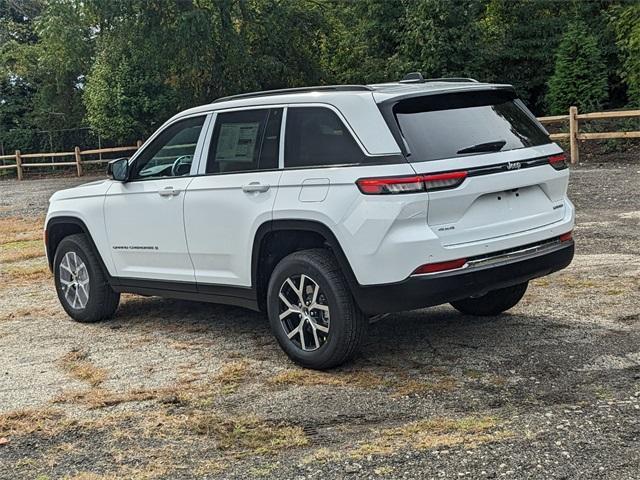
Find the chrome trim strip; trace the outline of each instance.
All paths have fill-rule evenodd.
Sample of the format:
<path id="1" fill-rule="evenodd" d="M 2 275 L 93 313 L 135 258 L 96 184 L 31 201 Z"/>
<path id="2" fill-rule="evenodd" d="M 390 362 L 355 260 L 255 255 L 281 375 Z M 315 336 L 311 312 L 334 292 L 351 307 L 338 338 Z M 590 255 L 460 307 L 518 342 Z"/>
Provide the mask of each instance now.
<path id="1" fill-rule="evenodd" d="M 564 247 L 567 242 L 562 242 L 558 239 L 551 240 L 519 250 L 499 254 L 482 258 L 468 260 L 463 266 L 455 269 L 438 271 L 429 273 L 411 275 L 412 277 L 429 276 L 443 274 L 447 274 L 464 270 L 469 270 L 480 269 L 489 266 L 496 266 L 510 263 L 539 256 L 546 254 L 551 253 Z"/>

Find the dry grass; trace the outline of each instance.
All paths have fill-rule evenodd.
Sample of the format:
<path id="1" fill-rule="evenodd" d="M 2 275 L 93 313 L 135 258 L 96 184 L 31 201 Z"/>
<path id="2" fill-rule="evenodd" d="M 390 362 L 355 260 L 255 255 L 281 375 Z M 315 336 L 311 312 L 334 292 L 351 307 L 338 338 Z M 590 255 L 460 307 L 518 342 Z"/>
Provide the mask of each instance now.
<path id="1" fill-rule="evenodd" d="M 74 378 L 88 383 L 95 388 L 105 381 L 108 376 L 105 370 L 94 365 L 88 358 L 88 352 L 84 350 L 72 350 L 63 356 L 58 363 L 63 370 Z"/>
<path id="2" fill-rule="evenodd" d="M 120 480 L 124 479 L 133 480 L 150 480 L 160 478 L 165 478 L 169 471 L 168 466 L 155 463 L 151 463 L 141 467 L 134 468 L 127 466 L 120 468 L 115 472 L 104 473 L 102 474 L 91 472 L 79 472 L 72 475 L 63 477 L 64 480 Z"/>
<path id="3" fill-rule="evenodd" d="M 31 285 L 35 282 L 40 281 L 51 280 L 51 273 L 43 257 L 42 259 L 34 263 L 20 264 L 21 263 L 2 264 L 0 268 L 0 283 L 2 286 Z"/>
<path id="4" fill-rule="evenodd" d="M 20 240 L 17 241 L 0 244 L 0 264 L 9 263 L 36 258 L 43 257 L 45 256 L 44 247 L 42 240 Z"/>
<path id="5" fill-rule="evenodd" d="M 58 410 L 50 408 L 42 409 L 28 409 L 10 412 L 0 415 L 0 437 L 10 437 L 20 435 L 30 435 L 38 432 L 47 435 L 54 435 L 69 426 L 68 422 L 64 421 L 63 413 Z"/>
<path id="6" fill-rule="evenodd" d="M 466 448 L 473 448 L 480 444 L 500 440 L 512 435 L 508 432 L 499 429 L 495 418 L 489 417 L 466 417 L 460 419 L 440 418 L 423 420 L 409 423 L 399 427 L 382 430 L 373 440 L 361 444 L 349 453 L 350 458 L 358 458 L 369 455 L 388 455 L 403 449 L 424 450 L 462 445 Z"/>
<path id="7" fill-rule="evenodd" d="M 0 218 L 0 246 L 8 243 L 31 240 L 38 240 L 42 241 L 43 233 L 44 218 L 10 217 Z"/>
<path id="8" fill-rule="evenodd" d="M 437 375 L 434 380 L 421 380 L 409 378 L 403 374 L 388 376 L 383 376 L 367 371 L 334 372 L 329 373 L 300 369 L 289 369 L 280 372 L 268 379 L 267 383 L 278 386 L 292 385 L 299 386 L 330 386 L 353 387 L 368 389 L 378 389 L 383 388 L 390 389 L 394 397 L 423 394 L 432 392 L 437 393 L 450 392 L 457 388 L 457 382 L 452 377 L 445 375 Z"/>
<path id="9" fill-rule="evenodd" d="M 180 404 L 201 407 L 211 405 L 216 393 L 229 394 L 235 392 L 242 382 L 252 374 L 249 363 L 245 361 L 236 361 L 225 364 L 216 375 L 203 382 L 186 367 L 184 376 L 175 383 L 167 386 L 151 388 L 139 388 L 121 392 L 115 392 L 99 387 L 106 377 L 106 372 L 90 364 L 87 360 L 87 354 L 83 351 L 72 351 L 65 355 L 60 363 L 66 371 L 76 378 L 90 383 L 94 388 L 83 390 L 67 390 L 53 399 L 54 403 L 75 403 L 84 405 L 91 409 L 105 408 L 125 403 L 152 401 L 157 401 L 164 404 Z"/>
<path id="10" fill-rule="evenodd" d="M 56 304 L 52 305 L 41 304 L 37 305 L 33 305 L 29 307 L 19 307 L 15 308 L 10 311 L 4 311 L 0 312 L 0 321 L 11 320 L 19 318 L 32 317 L 50 317 L 55 315 L 60 312 L 59 305 Z"/>
<path id="11" fill-rule="evenodd" d="M 190 434 L 202 435 L 211 438 L 215 443 L 216 448 L 236 457 L 251 455 L 273 454 L 279 450 L 307 446 L 308 440 L 301 427 L 266 422 L 252 416 L 224 417 L 215 412 L 202 410 L 189 412 L 179 416 L 165 416 L 162 423 L 162 428 Z"/>
<path id="12" fill-rule="evenodd" d="M 330 373 L 301 369 L 287 369 L 272 376 L 266 381 L 270 384 L 278 386 L 290 385 L 303 386 L 353 386 L 363 388 L 376 388 L 388 385 L 388 381 L 379 375 L 365 371 L 343 372 L 334 372 Z"/>
<path id="13" fill-rule="evenodd" d="M 223 365 L 218 374 L 213 378 L 213 383 L 221 385 L 222 393 L 227 394 L 234 393 L 243 381 L 252 374 L 249 362 L 245 360 L 238 361 L 234 361 Z"/>

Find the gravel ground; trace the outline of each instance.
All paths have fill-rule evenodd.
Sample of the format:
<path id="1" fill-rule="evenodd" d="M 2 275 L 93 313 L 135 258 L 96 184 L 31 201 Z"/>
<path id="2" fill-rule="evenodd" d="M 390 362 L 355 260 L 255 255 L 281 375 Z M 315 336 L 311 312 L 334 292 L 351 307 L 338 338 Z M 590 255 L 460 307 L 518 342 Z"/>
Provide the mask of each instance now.
<path id="1" fill-rule="evenodd" d="M 59 306 L 38 243 L 47 197 L 54 191 L 80 182 L 76 178 L 1 182 L 0 225 L 15 242 L 0 244 L 0 479 L 39 478 L 105 479 L 110 478 L 489 478 L 640 479 L 640 254 L 640 162 L 636 156 L 577 167 L 572 173 L 570 194 L 577 207 L 576 258 L 568 269 L 532 283 L 524 300 L 506 315 L 480 320 L 462 315 L 447 306 L 387 316 L 373 325 L 360 355 L 349 365 L 326 374 L 300 370 L 288 362 L 275 343 L 263 316 L 237 308 L 126 295 L 115 320 L 90 326 L 71 322 Z"/>

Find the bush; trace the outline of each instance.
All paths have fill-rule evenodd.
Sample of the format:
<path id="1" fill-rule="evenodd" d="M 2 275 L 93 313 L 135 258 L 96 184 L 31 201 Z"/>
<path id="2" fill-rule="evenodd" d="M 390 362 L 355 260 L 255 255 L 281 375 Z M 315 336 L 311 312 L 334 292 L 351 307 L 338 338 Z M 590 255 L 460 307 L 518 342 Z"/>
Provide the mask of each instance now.
<path id="1" fill-rule="evenodd" d="M 582 111 L 598 111 L 607 99 L 608 94 L 606 66 L 596 37 L 590 33 L 586 24 L 579 21 L 572 21 L 568 26 L 558 48 L 554 73 L 548 83 L 547 103 L 551 112 L 555 114 L 566 113 L 570 106 L 575 105 Z"/>

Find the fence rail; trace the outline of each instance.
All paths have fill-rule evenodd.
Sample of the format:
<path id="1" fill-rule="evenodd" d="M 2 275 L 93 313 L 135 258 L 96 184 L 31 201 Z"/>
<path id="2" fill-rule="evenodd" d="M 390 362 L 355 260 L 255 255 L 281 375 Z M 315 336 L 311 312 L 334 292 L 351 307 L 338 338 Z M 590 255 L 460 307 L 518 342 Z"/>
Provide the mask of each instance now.
<path id="1" fill-rule="evenodd" d="M 550 134 L 551 140 L 568 140 L 570 144 L 571 164 L 579 164 L 579 141 L 640 138 L 640 131 L 590 132 L 580 133 L 579 127 L 581 122 L 593 120 L 631 118 L 636 117 L 640 118 L 640 110 L 633 110 L 598 112 L 579 114 L 577 107 L 571 106 L 568 115 L 562 115 L 539 117 L 539 121 L 544 124 L 551 124 L 568 122 L 570 131 Z M 17 149 L 13 155 L 0 155 L 0 160 L 14 160 L 14 164 L 0 165 L 0 171 L 7 170 L 16 170 L 17 178 L 21 181 L 24 177 L 24 169 L 35 168 L 65 166 L 75 166 L 77 175 L 81 176 L 84 172 L 83 165 L 89 165 L 107 163 L 108 159 L 83 160 L 82 156 L 107 154 L 121 152 L 134 151 L 140 148 L 142 142 L 138 141 L 135 146 L 127 146 L 81 150 L 78 146 L 71 152 L 34 153 L 22 153 Z M 40 162 L 29 162 L 28 159 L 47 158 L 60 158 L 71 157 L 70 161 Z"/>
<path id="2" fill-rule="evenodd" d="M 580 133 L 579 128 L 580 124 L 580 120 L 587 121 L 591 120 L 614 119 L 640 117 L 640 110 L 629 110 L 619 111 L 597 112 L 579 114 L 577 107 L 571 106 L 568 115 L 562 115 L 542 117 L 538 118 L 541 123 L 546 124 L 569 122 L 569 132 L 554 133 L 549 136 L 553 140 L 569 140 L 570 144 L 570 149 L 571 163 L 575 164 L 579 163 L 579 141 L 613 139 L 619 139 L 640 138 L 640 131 L 591 132 Z"/>
<path id="3" fill-rule="evenodd" d="M 106 163 L 110 161 L 109 159 L 103 159 L 83 160 L 82 157 L 89 155 L 99 155 L 119 152 L 134 151 L 140 148 L 142 143 L 139 139 L 136 145 L 95 149 L 82 150 L 76 146 L 73 152 L 65 152 L 33 153 L 22 153 L 17 149 L 14 154 L 8 155 L 1 155 L 0 160 L 14 160 L 15 163 L 6 165 L 0 165 L 0 170 L 16 170 L 17 179 L 21 181 L 24 177 L 24 170 L 27 168 L 36 168 L 66 166 L 76 166 L 76 171 L 78 176 L 82 176 L 84 172 L 83 165 L 88 165 Z M 25 162 L 24 159 L 47 158 L 55 158 L 72 157 L 71 161 L 37 162 Z"/>

